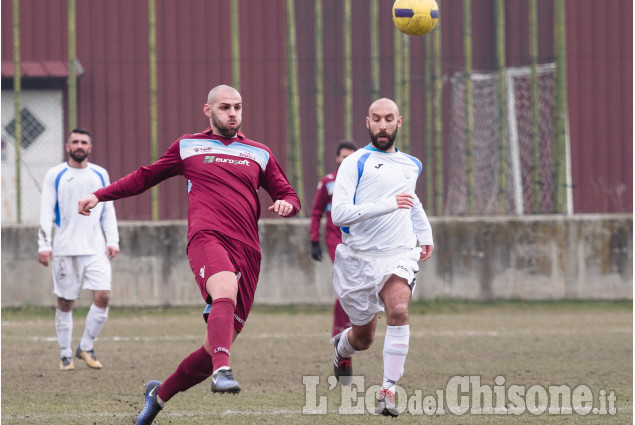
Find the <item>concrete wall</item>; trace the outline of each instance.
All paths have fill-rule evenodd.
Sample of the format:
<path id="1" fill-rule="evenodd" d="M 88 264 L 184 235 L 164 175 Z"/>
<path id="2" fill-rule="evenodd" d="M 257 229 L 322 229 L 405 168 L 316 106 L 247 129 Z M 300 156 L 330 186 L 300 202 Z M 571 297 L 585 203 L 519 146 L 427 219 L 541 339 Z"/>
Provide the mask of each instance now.
<path id="1" fill-rule="evenodd" d="M 415 298 L 507 299 L 633 299 L 633 215 L 621 215 L 531 216 L 525 217 L 459 218 L 455 217 L 431 218 L 436 247 L 432 258 L 421 265 Z M 197 305 L 203 303 L 186 258 L 186 222 L 127 222 L 120 222 L 121 252 L 113 262 L 113 288 L 111 306 Z M 335 296 L 330 282 L 331 265 L 324 247 L 325 258 L 320 264 L 310 258 L 308 219 L 261 220 L 260 231 L 263 256 L 260 280 L 255 301 L 264 304 L 286 304 L 290 303 L 331 304 Z M 36 305 L 55 306 L 55 297 L 51 294 L 52 282 L 51 269 L 37 263 L 37 227 L 30 225 L 2 225 L 2 260 L 2 306 Z M 79 305 L 89 305 L 91 296 L 89 292 L 83 290 Z"/>

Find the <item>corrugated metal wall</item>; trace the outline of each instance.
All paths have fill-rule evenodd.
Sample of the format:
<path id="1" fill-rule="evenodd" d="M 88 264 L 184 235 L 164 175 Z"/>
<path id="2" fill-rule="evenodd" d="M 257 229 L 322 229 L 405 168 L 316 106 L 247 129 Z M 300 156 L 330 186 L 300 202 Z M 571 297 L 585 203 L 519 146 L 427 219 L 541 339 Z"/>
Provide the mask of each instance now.
<path id="1" fill-rule="evenodd" d="M 287 71 L 285 63 L 285 0 L 239 0 L 239 33 L 230 31 L 230 0 L 157 0 L 157 36 L 159 147 L 160 155 L 180 134 L 203 130 L 208 123 L 202 112 L 208 89 L 220 83 L 232 84 L 231 37 L 240 37 L 240 89 L 244 99 L 243 130 L 248 137 L 268 144 L 287 170 Z M 589 0 L 568 0 L 567 5 L 568 83 L 575 212 L 632 212 L 632 3 L 628 0 L 610 0 L 600 3 Z M 78 84 L 78 124 L 94 131 L 95 146 L 91 160 L 106 167 L 114 180 L 150 161 L 148 1 L 94 0 L 77 2 L 77 55 L 85 71 Z M 352 21 L 346 28 L 351 28 L 353 89 L 353 138 L 361 147 L 369 141 L 364 122 L 368 106 L 377 95 L 373 90 L 370 58 L 379 54 L 381 71 L 379 96 L 394 97 L 393 28 L 390 11 L 393 0 L 379 0 L 379 52 L 370 52 L 370 14 L 367 0 L 352 0 Z M 346 132 L 344 126 L 345 97 L 343 1 L 323 0 L 324 22 L 325 171 L 335 169 L 334 150 Z M 306 215 L 310 210 L 318 177 L 315 167 L 316 114 L 315 103 L 314 1 L 295 2 L 297 35 L 300 109 Z M 67 60 L 66 0 L 21 0 L 21 58 Z M 425 152 L 424 109 L 423 65 L 430 56 L 424 47 L 424 38 L 411 38 L 411 111 L 405 117 L 411 124 L 411 153 L 422 158 Z M 442 64 L 444 75 L 451 75 L 463 68 L 462 1 L 441 0 Z M 473 70 L 494 71 L 494 1 L 473 0 Z M 507 66 L 520 66 L 529 64 L 527 2 L 523 0 L 506 0 Z M 177 178 L 160 185 L 160 215 L 161 219 L 186 218 L 185 179 Z M 553 1 L 539 0 L 539 63 L 553 62 Z M 150 193 L 118 202 L 117 208 L 120 219 L 150 219 Z M 2 0 L 2 61 L 12 61 L 11 0 Z M 449 120 L 444 120 L 444 135 L 447 143 Z M 424 200 L 424 183 L 420 184 L 419 195 Z M 270 202 L 265 194 L 262 206 Z M 443 102 L 448 105 L 446 88 Z"/>
<path id="2" fill-rule="evenodd" d="M 633 204 L 633 66 L 633 1 L 608 0 L 600 3 L 589 0 L 567 0 L 568 89 L 573 183 L 575 208 L 577 212 L 612 212 L 617 211 L 632 212 Z"/>

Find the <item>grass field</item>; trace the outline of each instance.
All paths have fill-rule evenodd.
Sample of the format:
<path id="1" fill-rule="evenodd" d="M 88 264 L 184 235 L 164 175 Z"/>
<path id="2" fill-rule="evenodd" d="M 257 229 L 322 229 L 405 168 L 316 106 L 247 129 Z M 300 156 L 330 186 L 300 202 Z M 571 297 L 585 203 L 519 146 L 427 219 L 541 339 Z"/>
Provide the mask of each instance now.
<path id="1" fill-rule="evenodd" d="M 330 390 L 329 377 L 332 373 L 332 347 L 328 341 L 332 313 L 325 307 L 256 307 L 232 350 L 232 365 L 244 391 L 235 396 L 211 395 L 208 381 L 173 398 L 155 420 L 155 424 L 322 424 L 395 423 L 476 424 L 505 423 L 593 424 L 600 423 L 618 424 L 633 423 L 633 318 L 631 302 L 506 302 L 489 304 L 469 302 L 447 301 L 412 305 L 410 350 L 401 384 L 410 400 L 428 396 L 428 401 L 445 389 L 453 377 L 480 376 L 480 383 L 503 393 L 501 406 L 509 404 L 508 389 L 516 384 L 535 396 L 540 388 L 565 385 L 572 390 L 585 384 L 594 398 L 589 406 L 600 408 L 601 394 L 617 396 L 615 415 L 548 414 L 479 414 L 473 411 L 457 417 L 445 404 L 445 414 L 425 415 L 416 402 L 397 419 L 364 414 L 339 413 L 341 405 L 362 408 L 366 389 L 381 382 L 385 320 L 380 318 L 375 343 L 369 350 L 353 357 L 354 372 L 365 381 L 357 401 L 338 385 Z M 54 332 L 53 309 L 2 309 L 2 424 L 132 424 L 143 404 L 143 384 L 151 379 L 164 380 L 187 354 L 201 346 L 204 329 L 199 308 L 131 310 L 111 308 L 110 318 L 94 348 L 105 368 L 95 372 L 77 359 L 75 372 L 58 372 L 58 348 Z M 79 342 L 86 310 L 75 311 L 74 347 Z M 463 395 L 469 400 L 474 388 Z M 303 410 L 322 413 L 305 415 Z"/>

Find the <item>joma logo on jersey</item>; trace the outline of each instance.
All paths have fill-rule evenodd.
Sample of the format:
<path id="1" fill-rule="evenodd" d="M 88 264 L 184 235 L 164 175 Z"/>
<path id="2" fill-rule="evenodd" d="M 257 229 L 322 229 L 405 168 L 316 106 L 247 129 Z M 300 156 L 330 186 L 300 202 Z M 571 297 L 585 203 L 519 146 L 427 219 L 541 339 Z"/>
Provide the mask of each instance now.
<path id="1" fill-rule="evenodd" d="M 221 163 L 225 163 L 233 165 L 245 165 L 249 166 L 249 161 L 247 160 L 238 160 L 226 158 L 216 157 L 212 155 L 207 155 L 204 159 L 203 163 L 211 163 L 216 162 Z"/>

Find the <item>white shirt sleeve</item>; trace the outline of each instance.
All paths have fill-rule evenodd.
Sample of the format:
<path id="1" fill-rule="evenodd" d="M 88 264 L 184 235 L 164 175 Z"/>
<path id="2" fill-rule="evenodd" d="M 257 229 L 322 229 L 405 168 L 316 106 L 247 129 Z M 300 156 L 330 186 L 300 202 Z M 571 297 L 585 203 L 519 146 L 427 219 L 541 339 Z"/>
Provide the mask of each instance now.
<path id="1" fill-rule="evenodd" d="M 341 165 L 336 178 L 332 201 L 331 219 L 336 226 L 346 227 L 351 225 L 392 212 L 398 209 L 397 201 L 395 196 L 384 198 L 374 203 L 358 204 L 354 203 L 356 189 L 358 182 L 358 173 L 355 167 L 357 162 L 345 160 Z"/>
<path id="2" fill-rule="evenodd" d="M 414 199 L 414 205 L 411 209 L 411 217 L 414 227 L 415 233 L 420 244 L 421 245 L 434 245 L 431 226 L 424 209 L 418 197 L 415 194 Z"/>
<path id="3" fill-rule="evenodd" d="M 52 168 L 46 174 L 42 188 L 40 204 L 40 225 L 38 233 L 38 252 L 48 251 L 52 251 L 52 231 L 54 219 L 54 212 L 57 199 L 56 196 L 55 183 L 54 179 L 55 175 Z"/>
<path id="4" fill-rule="evenodd" d="M 100 222 L 105 235 L 106 245 L 115 247 L 119 250 L 119 238 L 116 215 L 113 201 L 108 201 L 103 203 L 104 207 L 102 213 Z M 109 175 L 105 172 L 104 178 L 106 187 L 110 184 Z"/>

